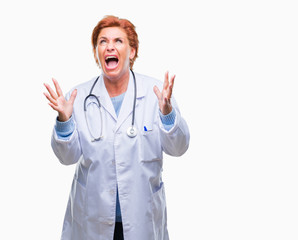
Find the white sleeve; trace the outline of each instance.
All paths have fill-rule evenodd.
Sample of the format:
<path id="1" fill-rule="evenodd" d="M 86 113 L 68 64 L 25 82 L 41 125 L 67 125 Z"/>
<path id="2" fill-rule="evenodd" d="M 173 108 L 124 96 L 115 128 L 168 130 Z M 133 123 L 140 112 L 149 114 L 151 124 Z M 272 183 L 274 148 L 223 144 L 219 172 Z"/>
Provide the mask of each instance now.
<path id="1" fill-rule="evenodd" d="M 74 130 L 68 138 L 62 138 L 58 136 L 55 127 L 54 127 L 51 140 L 51 145 L 54 152 L 57 157 L 62 164 L 67 165 L 73 164 L 77 163 L 80 158 L 82 154 L 81 146 L 79 137 L 75 120 L 75 116 L 73 112 L 72 119 L 73 117 L 74 126 Z M 66 99 L 69 99 L 69 92 L 66 96 Z"/>
<path id="2" fill-rule="evenodd" d="M 182 117 L 179 110 L 177 104 L 176 106 L 175 101 L 173 101 L 173 108 L 174 108 L 176 112 L 176 116 L 174 125 L 168 132 L 165 128 L 160 120 L 160 130 L 161 142 L 163 150 L 166 154 L 168 154 L 172 156 L 180 156 L 184 154 L 187 150 L 189 146 L 189 142 L 190 138 L 189 130 L 186 122 Z"/>

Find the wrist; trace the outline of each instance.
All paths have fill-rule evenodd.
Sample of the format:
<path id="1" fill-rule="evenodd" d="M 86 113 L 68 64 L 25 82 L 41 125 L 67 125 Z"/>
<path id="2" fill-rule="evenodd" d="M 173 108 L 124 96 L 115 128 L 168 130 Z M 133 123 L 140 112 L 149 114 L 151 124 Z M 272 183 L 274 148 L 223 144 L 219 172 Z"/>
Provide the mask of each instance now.
<path id="1" fill-rule="evenodd" d="M 171 113 L 172 111 L 172 106 L 167 106 L 165 107 L 161 110 L 160 111 L 163 115 L 167 115 Z"/>
<path id="2" fill-rule="evenodd" d="M 65 122 L 69 120 L 71 116 L 67 116 L 66 114 L 59 113 L 58 115 L 58 119 L 57 117 L 58 121 L 63 122 Z"/>

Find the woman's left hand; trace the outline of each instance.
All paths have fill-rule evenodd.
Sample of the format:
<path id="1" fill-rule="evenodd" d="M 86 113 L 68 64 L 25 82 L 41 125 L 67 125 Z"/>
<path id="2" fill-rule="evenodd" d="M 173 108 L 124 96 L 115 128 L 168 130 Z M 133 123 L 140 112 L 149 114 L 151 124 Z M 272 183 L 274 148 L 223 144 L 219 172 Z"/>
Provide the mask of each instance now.
<path id="1" fill-rule="evenodd" d="M 159 102 L 159 106 L 160 110 L 163 115 L 167 115 L 167 114 L 171 113 L 172 109 L 171 100 L 172 92 L 174 83 L 175 75 L 170 78 L 170 82 L 169 79 L 169 73 L 167 72 L 166 71 L 165 78 L 162 92 L 161 93 L 157 86 L 154 86 L 154 93 L 155 93 L 157 97 Z"/>

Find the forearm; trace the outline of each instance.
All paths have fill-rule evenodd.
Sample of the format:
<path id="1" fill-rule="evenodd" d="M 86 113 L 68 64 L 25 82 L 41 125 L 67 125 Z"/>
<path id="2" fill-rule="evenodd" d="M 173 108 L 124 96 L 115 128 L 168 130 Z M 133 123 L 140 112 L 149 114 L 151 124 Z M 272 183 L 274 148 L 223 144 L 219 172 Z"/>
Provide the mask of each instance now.
<path id="1" fill-rule="evenodd" d="M 60 122 L 56 119 L 56 124 L 53 131 L 51 143 L 54 152 L 57 157 L 62 164 L 68 165 L 76 163 L 79 159 L 82 153 L 81 154 L 81 149 L 77 131 L 76 128 L 74 119 L 72 117 L 66 122 Z"/>
<path id="2" fill-rule="evenodd" d="M 175 119 L 174 123 L 171 127 L 170 129 L 167 129 L 161 121 L 160 126 L 161 124 L 160 131 L 161 141 L 164 152 L 172 156 L 180 156 L 184 154 L 187 150 L 189 145 L 189 141 L 190 137 L 188 127 L 185 121 L 181 116 L 179 111 L 177 108 L 175 115 Z"/>

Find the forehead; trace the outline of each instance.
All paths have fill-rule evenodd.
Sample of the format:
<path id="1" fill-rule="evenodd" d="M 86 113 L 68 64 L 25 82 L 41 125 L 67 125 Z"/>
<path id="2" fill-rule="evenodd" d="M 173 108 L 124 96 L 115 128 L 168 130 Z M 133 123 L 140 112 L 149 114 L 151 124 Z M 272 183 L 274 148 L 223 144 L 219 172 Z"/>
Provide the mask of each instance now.
<path id="1" fill-rule="evenodd" d="M 108 28 L 103 28 L 100 32 L 98 36 L 98 38 L 104 37 L 109 39 L 118 38 L 126 38 L 127 40 L 127 35 L 125 31 L 122 28 L 118 27 L 106 27 Z"/>

